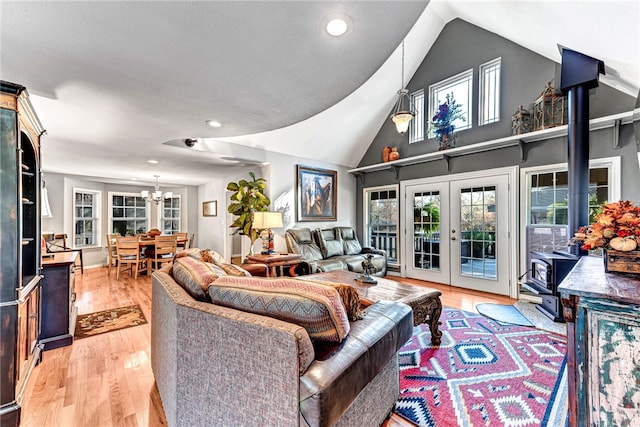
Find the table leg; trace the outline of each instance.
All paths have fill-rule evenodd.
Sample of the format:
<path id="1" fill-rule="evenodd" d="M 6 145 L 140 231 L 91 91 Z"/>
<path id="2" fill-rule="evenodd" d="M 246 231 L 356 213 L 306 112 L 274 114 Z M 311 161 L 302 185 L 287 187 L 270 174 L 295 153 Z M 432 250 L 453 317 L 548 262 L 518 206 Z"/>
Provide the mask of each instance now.
<path id="1" fill-rule="evenodd" d="M 412 302 L 411 305 L 414 312 L 414 325 L 417 325 L 428 322 L 431 334 L 431 340 L 433 345 L 440 345 L 441 341 L 442 333 L 439 329 L 440 322 L 439 320 L 442 310 L 442 304 L 439 296 L 433 297 L 432 295 Z"/>

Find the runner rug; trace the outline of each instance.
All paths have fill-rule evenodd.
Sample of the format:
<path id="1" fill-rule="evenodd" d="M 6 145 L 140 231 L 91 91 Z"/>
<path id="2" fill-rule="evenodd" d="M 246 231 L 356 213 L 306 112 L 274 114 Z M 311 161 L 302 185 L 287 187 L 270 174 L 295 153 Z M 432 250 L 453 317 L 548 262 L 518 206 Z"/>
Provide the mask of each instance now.
<path id="1" fill-rule="evenodd" d="M 441 316 L 442 344 L 438 347 L 433 347 L 427 324 L 416 326 L 412 337 L 399 352 L 400 370 L 400 397 L 394 408 L 394 412 L 418 425 L 431 427 L 466 426 L 565 426 L 567 417 L 566 340 L 564 336 L 534 328 L 502 323 L 475 313 L 445 308 Z"/>
<path id="2" fill-rule="evenodd" d="M 74 339 L 79 339 L 140 325 L 148 323 L 139 305 L 131 305 L 131 306 L 116 308 L 77 316 L 76 326 L 74 335 Z"/>

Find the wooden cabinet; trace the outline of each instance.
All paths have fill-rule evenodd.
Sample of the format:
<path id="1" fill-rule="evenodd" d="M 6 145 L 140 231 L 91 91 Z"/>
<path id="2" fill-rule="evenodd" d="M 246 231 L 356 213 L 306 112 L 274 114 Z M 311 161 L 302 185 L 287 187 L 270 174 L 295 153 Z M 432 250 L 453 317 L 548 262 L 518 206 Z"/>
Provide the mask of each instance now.
<path id="1" fill-rule="evenodd" d="M 31 105 L 25 87 L 0 80 L 0 253 L 1 257 L 0 308 L 0 426 L 18 426 L 20 419 L 20 407 L 25 388 L 31 373 L 40 359 L 41 347 L 39 342 L 40 326 L 41 237 L 40 224 L 40 138 L 44 131 Z"/>
<path id="2" fill-rule="evenodd" d="M 76 302 L 74 265 L 79 252 L 59 252 L 48 258 L 43 258 L 42 305 L 42 323 L 40 341 L 44 350 L 48 350 L 72 344 L 77 312 Z"/>
<path id="3" fill-rule="evenodd" d="M 605 273 L 603 259 L 596 257 L 587 256 L 582 258 L 576 266 L 563 281 L 559 289 L 563 303 L 568 335 L 567 365 L 568 381 L 569 425 L 578 427 L 589 426 L 640 426 L 640 279 L 628 275 Z"/>

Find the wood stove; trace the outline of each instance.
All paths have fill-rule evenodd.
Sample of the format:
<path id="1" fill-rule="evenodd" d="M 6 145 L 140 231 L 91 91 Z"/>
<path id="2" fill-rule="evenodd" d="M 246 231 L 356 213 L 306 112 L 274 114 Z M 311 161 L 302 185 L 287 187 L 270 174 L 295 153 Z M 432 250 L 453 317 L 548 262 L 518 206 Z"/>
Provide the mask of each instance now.
<path id="1" fill-rule="evenodd" d="M 579 257 L 562 251 L 554 251 L 551 253 L 546 253 L 533 251 L 530 256 L 531 262 L 527 281 L 522 284 L 523 287 L 542 298 L 542 303 L 536 306 L 537 309 L 555 322 L 564 322 L 563 309 L 558 290 L 558 286 L 578 261 Z"/>

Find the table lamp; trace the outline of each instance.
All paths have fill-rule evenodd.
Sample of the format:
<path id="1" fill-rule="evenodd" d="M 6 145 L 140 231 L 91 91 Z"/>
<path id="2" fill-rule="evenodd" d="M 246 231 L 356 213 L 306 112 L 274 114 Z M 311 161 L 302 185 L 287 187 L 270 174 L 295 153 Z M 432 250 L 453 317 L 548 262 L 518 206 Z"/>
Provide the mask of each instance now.
<path id="1" fill-rule="evenodd" d="M 262 211 L 260 212 L 254 212 L 253 219 L 252 228 L 262 230 L 260 234 L 263 244 L 262 254 L 271 254 L 275 253 L 274 248 L 272 228 L 283 228 L 282 212 L 274 212 Z"/>

